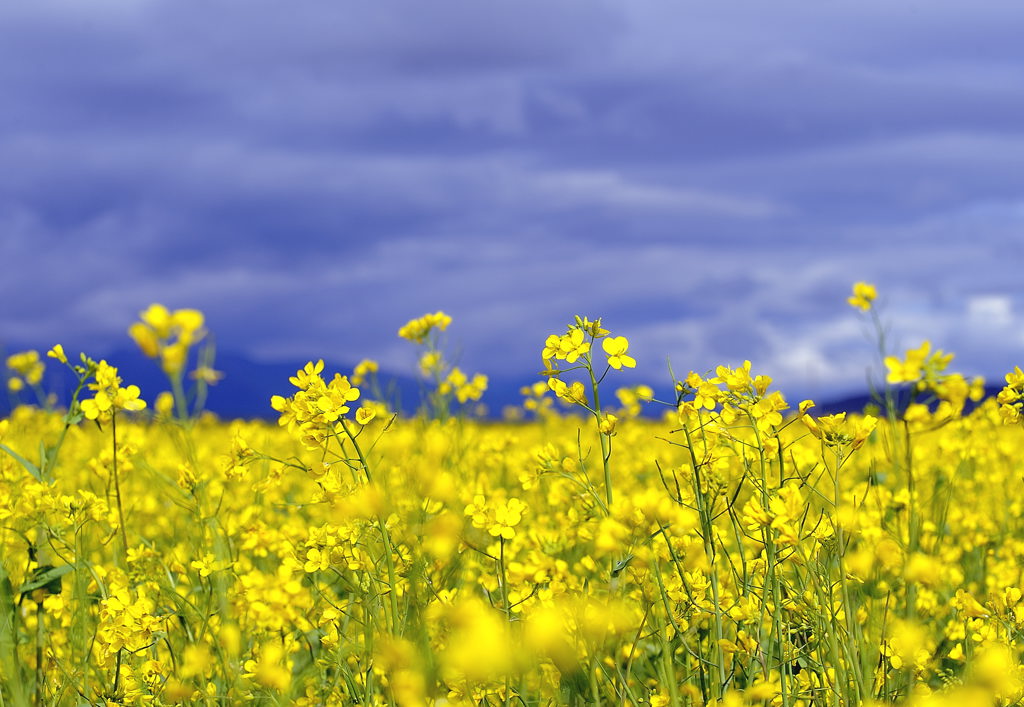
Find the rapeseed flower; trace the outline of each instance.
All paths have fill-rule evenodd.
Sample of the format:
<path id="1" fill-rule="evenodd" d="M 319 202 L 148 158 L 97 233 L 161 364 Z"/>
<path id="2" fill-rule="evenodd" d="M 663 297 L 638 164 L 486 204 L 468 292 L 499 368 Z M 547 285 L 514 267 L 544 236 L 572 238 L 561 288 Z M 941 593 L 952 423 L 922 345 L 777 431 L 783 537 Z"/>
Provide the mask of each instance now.
<path id="1" fill-rule="evenodd" d="M 868 311 L 871 307 L 873 302 L 877 296 L 877 292 L 875 286 L 864 282 L 856 282 L 853 287 L 853 294 L 847 300 L 849 305 L 862 311 Z"/>
<path id="2" fill-rule="evenodd" d="M 171 311 L 161 304 L 152 304 L 140 314 L 140 320 L 130 326 L 129 333 L 144 354 L 151 358 L 160 358 L 162 367 L 166 374 L 173 377 L 180 376 L 185 365 L 189 349 L 205 337 L 205 317 L 200 311 L 193 309 L 180 309 Z"/>
<path id="3" fill-rule="evenodd" d="M 1015 461 L 1024 449 L 1020 430 L 997 425 L 1024 405 L 1024 372 L 1012 370 L 998 399 L 980 400 L 982 384 L 947 370 L 948 356 L 923 351 L 897 366 L 932 396 L 912 402 L 899 420 L 847 414 L 812 416 L 813 402 L 803 401 L 791 416 L 785 398 L 747 364 L 673 381 L 676 394 L 660 421 L 636 416 L 654 390 L 638 386 L 607 395 L 591 349 L 598 338 L 606 356 L 629 354 L 599 321 L 579 317 L 552 342 L 547 377 L 522 391 L 540 420 L 510 424 L 427 415 L 397 417 L 356 391 L 378 388 L 371 365 L 359 365 L 351 377 L 325 374 L 323 361 L 311 360 L 291 377 L 292 395 L 273 397 L 279 424 L 198 417 L 188 423 L 117 416 L 117 427 L 75 426 L 78 410 L 114 414 L 123 385 L 114 367 L 83 358 L 76 371 L 85 400 L 58 414 L 21 406 L 0 422 L 0 594 L 8 656 L 0 656 L 0 694 L 10 704 L 32 703 L 37 645 L 42 647 L 43 702 L 65 695 L 98 703 L 283 701 L 296 704 L 562 703 L 743 704 L 761 703 L 1012 704 L 1023 690 L 1016 641 L 1024 626 L 1020 565 L 1024 552 L 1024 498 Z M 454 402 L 474 377 L 448 364 L 436 345 L 440 322 L 433 323 L 422 341 L 438 362 L 429 395 Z M 174 312 L 157 307 L 141 323 L 173 340 Z M 550 391 L 585 415 L 560 415 Z M 79 696 L 72 682 L 99 686 Z"/>
<path id="4" fill-rule="evenodd" d="M 41 383 L 45 370 L 45 364 L 40 358 L 38 351 L 31 350 L 13 354 L 7 357 L 6 362 L 7 368 L 14 374 L 9 377 L 7 382 L 8 388 L 11 392 L 18 392 L 23 389 L 25 385 L 37 386 Z"/>
<path id="5" fill-rule="evenodd" d="M 437 311 L 409 321 L 398 330 L 398 336 L 422 345 L 432 331 L 445 331 L 453 319 L 442 311 Z"/>
<path id="6" fill-rule="evenodd" d="M 140 398 L 140 389 L 135 385 L 120 387 L 121 379 L 118 375 L 117 368 L 109 365 L 104 359 L 97 364 L 94 375 L 94 382 L 88 384 L 88 388 L 94 392 L 94 397 L 81 401 L 81 410 L 85 417 L 91 420 L 108 421 L 118 410 L 133 411 L 139 411 L 146 408 L 146 402 Z"/>
<path id="7" fill-rule="evenodd" d="M 629 343 L 626 337 L 622 336 L 605 338 L 602 342 L 602 347 L 608 358 L 608 365 L 618 370 L 624 367 L 629 368 L 635 368 L 636 364 L 636 360 L 627 354 Z"/>

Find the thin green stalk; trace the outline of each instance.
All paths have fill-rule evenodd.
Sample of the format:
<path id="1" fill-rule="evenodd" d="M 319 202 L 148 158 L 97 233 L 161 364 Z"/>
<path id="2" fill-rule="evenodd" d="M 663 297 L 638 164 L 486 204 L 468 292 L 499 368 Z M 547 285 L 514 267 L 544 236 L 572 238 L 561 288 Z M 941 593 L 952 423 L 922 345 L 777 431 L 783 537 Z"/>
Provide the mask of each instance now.
<path id="1" fill-rule="evenodd" d="M 511 630 L 512 614 L 509 599 L 505 558 L 505 548 L 506 540 L 502 535 L 499 539 L 499 561 L 498 559 L 502 600 L 502 608 L 506 615 L 506 619 Z M 503 703 L 506 707 L 509 705 L 510 679 L 507 674 L 505 677 Z"/>
<path id="2" fill-rule="evenodd" d="M 856 613 L 853 606 L 846 576 L 844 559 L 845 555 L 845 545 L 844 528 L 836 519 L 835 523 L 836 545 L 836 555 L 841 591 L 841 596 L 844 608 L 846 623 L 846 635 L 847 651 L 851 668 L 854 672 L 854 681 L 857 692 L 856 697 L 856 704 L 862 702 L 865 696 L 865 687 L 861 668 L 862 661 L 858 644 L 855 640 Z M 837 520 L 841 501 L 840 470 L 843 464 L 842 454 L 840 448 L 836 447 L 835 452 L 836 459 L 833 477 L 834 509 Z"/>
<path id="3" fill-rule="evenodd" d="M 44 702 L 44 686 L 45 674 L 43 668 L 44 638 L 44 631 L 43 608 L 41 600 L 36 607 L 36 644 L 35 648 L 36 662 L 35 680 L 36 704 L 41 706 Z"/>
<path id="4" fill-rule="evenodd" d="M 377 514 L 377 522 L 384 544 L 386 565 L 388 574 L 389 594 L 389 601 L 392 615 L 391 628 L 392 634 L 396 636 L 402 635 L 399 629 L 399 618 L 397 598 L 397 587 L 393 548 L 391 538 L 384 519 L 381 515 Z M 356 439 L 349 428 L 347 421 L 342 420 L 341 426 L 352 443 L 368 483 L 372 484 L 373 480 L 369 465 Z"/>
<path id="5" fill-rule="evenodd" d="M 774 610 L 772 614 L 773 630 L 779 649 L 781 696 L 783 707 L 790 707 L 790 696 L 788 691 L 787 674 L 788 663 L 785 655 L 787 638 L 782 632 L 781 582 L 779 575 L 778 550 L 775 545 L 773 531 L 767 528 L 764 534 L 767 566 L 767 584 L 771 589 Z M 752 428 L 759 456 L 760 480 L 763 507 L 768 509 L 768 466 L 759 429 L 752 413 L 747 408 L 747 417 Z M 773 642 L 769 641 L 768 655 L 766 665 L 771 666 L 773 655 Z M 767 592 L 763 592 L 762 609 L 763 614 Z M 780 468 L 780 489 L 783 481 Z"/>
<path id="6" fill-rule="evenodd" d="M 592 655 L 588 669 L 590 680 L 590 686 L 592 695 L 593 703 L 596 707 L 600 707 L 601 701 L 599 687 L 597 677 L 597 670 L 595 664 L 595 660 Z"/>
<path id="7" fill-rule="evenodd" d="M 597 426 L 601 445 L 606 499 L 608 507 L 611 508 L 613 501 L 612 480 L 610 466 L 611 451 L 610 446 L 610 437 L 600 429 L 602 413 L 601 408 L 598 381 L 594 374 L 592 363 L 588 357 L 586 368 L 589 375 L 594 402 L 593 412 L 595 416 L 595 422 Z"/>
<path id="8" fill-rule="evenodd" d="M 709 575 L 714 605 L 714 634 L 715 642 L 712 651 L 712 662 L 717 666 L 718 678 L 717 687 L 712 696 L 715 700 L 721 697 L 727 681 L 724 663 L 724 658 L 721 642 L 724 637 L 722 614 L 720 600 L 718 576 L 715 566 L 716 554 L 713 521 L 710 510 L 707 506 L 707 500 L 701 487 L 700 464 L 697 460 L 693 448 L 692 438 L 688 426 L 684 425 L 683 429 L 686 439 L 694 476 L 694 494 L 698 512 L 705 555 L 709 565 Z"/>
<path id="9" fill-rule="evenodd" d="M 119 520 L 119 527 L 123 553 L 121 558 L 122 562 L 126 562 L 128 547 L 125 525 L 125 520 L 119 478 L 117 444 L 116 411 L 111 414 L 112 443 L 113 449 L 112 467 Z"/>

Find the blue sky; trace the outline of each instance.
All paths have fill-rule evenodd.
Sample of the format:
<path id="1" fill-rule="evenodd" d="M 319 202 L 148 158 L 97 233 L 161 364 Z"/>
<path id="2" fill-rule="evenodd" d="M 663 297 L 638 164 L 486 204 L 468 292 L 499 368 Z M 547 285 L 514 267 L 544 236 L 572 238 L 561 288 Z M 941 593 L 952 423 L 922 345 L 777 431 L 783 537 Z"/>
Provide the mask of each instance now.
<path id="1" fill-rule="evenodd" d="M 795 397 L 861 390 L 873 353 L 862 321 L 844 302 L 854 280 L 876 282 L 895 343 L 906 349 L 926 338 L 957 355 L 955 368 L 994 379 L 1024 359 L 1019 282 L 1024 256 L 1024 45 L 1018 40 L 1024 9 L 1019 3 L 867 2 L 673 3 L 661 0 L 363 2 L 69 1 L 0 4 L 0 343 L 8 348 L 56 343 L 101 354 L 125 345 L 127 325 L 151 302 L 203 309 L 221 347 L 261 361 L 377 357 L 387 369 L 410 372 L 415 354 L 394 332 L 408 318 L 440 308 L 455 317 L 449 339 L 465 367 L 494 375 L 525 376 L 539 369 L 541 342 L 578 313 L 597 317 L 632 341 L 641 381 L 664 382 L 666 355 L 679 372 L 749 359 Z"/>

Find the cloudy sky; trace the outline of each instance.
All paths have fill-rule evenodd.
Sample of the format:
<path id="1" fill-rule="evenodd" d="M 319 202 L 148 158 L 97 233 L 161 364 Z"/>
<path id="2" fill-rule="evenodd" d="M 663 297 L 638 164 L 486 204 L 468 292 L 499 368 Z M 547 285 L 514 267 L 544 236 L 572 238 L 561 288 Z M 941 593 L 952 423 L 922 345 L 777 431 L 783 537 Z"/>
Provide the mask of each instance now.
<path id="1" fill-rule="evenodd" d="M 409 371 L 415 355 L 394 333 L 407 318 L 440 308 L 455 317 L 448 338 L 466 367 L 495 375 L 528 376 L 538 369 L 541 343 L 577 313 L 597 317 L 632 341 L 642 380 L 663 381 L 667 355 L 679 372 L 749 359 L 795 397 L 862 389 L 873 351 L 863 321 L 844 302 L 854 280 L 875 282 L 896 344 L 905 349 L 926 338 L 957 355 L 958 370 L 995 379 L 1024 358 L 1020 285 L 1024 253 L 1024 6 L 1019 3 L 860 2 L 682 3 L 655 0 L 320 2 L 132 0 L 0 4 L 0 346 L 65 346 L 101 353 L 124 346 L 127 325 L 151 302 L 204 309 L 220 347 L 259 360 L 378 358 L 386 368 Z"/>

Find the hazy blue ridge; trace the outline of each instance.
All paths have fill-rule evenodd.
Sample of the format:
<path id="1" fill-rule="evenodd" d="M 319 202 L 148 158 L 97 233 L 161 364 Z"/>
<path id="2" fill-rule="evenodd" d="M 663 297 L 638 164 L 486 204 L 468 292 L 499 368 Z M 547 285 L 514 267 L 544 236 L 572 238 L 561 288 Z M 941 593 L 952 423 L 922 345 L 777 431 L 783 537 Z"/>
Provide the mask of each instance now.
<path id="1" fill-rule="evenodd" d="M 290 396 L 295 390 L 288 379 L 305 364 L 306 360 L 258 362 L 238 353 L 224 352 L 217 355 L 215 369 L 224 373 L 224 378 L 209 388 L 205 409 L 224 419 L 274 419 L 277 415 L 270 405 L 272 395 Z M 168 381 L 155 361 L 144 356 L 136 348 L 121 348 L 101 357 L 118 368 L 124 385 L 134 384 L 139 386 L 143 398 L 151 404 L 159 393 L 169 389 Z M 410 414 L 419 409 L 427 389 L 424 382 L 413 376 L 382 371 L 379 376 L 383 396 L 392 408 Z M 518 377 L 489 377 L 488 388 L 482 400 L 489 418 L 500 418 L 505 407 L 522 405 L 521 388 L 540 379 L 538 375 Z M 867 391 L 817 400 L 813 412 L 815 416 L 845 412 L 860 412 L 873 401 Z M 60 404 L 66 404 L 74 387 L 71 373 L 49 359 L 43 389 L 57 394 Z M 355 363 L 325 360 L 324 374 L 327 378 L 336 372 L 349 375 Z M 650 403 L 645 406 L 644 414 L 653 417 L 662 416 L 665 405 Z M 0 398 L 0 416 L 9 414 L 13 399 L 8 393 Z M 673 393 L 666 385 L 663 389 L 655 386 L 656 397 L 663 400 L 670 399 Z M 610 394 L 604 402 L 606 408 L 615 408 L 619 402 Z M 898 403 L 906 402 L 907 390 L 896 392 Z M 21 393 L 23 402 L 33 402 L 31 391 Z M 986 388 L 986 395 L 994 395 L 999 389 L 999 385 Z M 800 400 L 786 395 L 792 409 Z M 363 386 L 364 395 L 370 396 L 369 386 Z M 468 403 L 467 410 L 476 406 Z"/>

